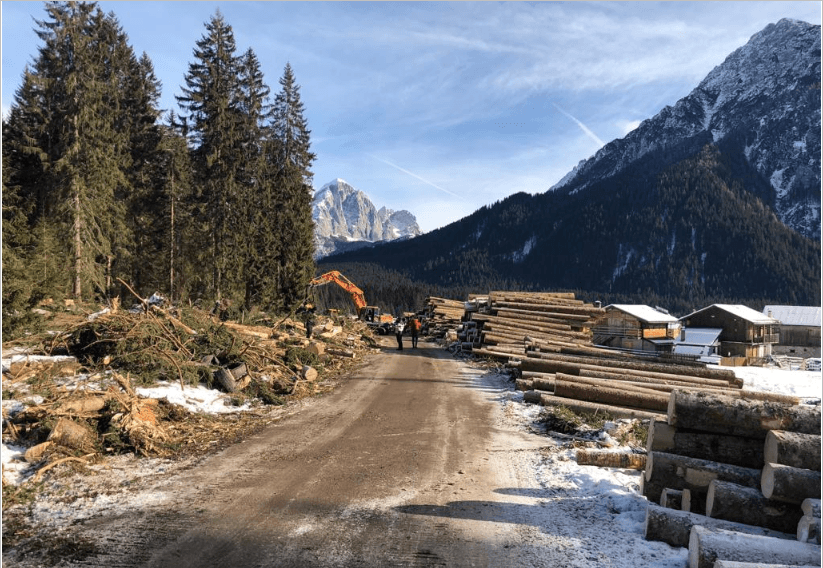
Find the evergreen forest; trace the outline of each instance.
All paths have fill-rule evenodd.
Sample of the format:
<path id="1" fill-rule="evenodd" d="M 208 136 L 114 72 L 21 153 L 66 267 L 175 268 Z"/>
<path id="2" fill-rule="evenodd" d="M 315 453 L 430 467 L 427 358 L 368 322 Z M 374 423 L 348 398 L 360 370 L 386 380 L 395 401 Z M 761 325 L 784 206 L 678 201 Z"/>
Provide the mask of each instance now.
<path id="1" fill-rule="evenodd" d="M 580 191 L 549 192 L 536 195 L 518 193 L 443 228 L 409 240 L 379 245 L 320 259 L 319 270 L 339 269 L 374 295 L 368 301 L 394 306 L 395 296 L 386 290 L 388 281 L 418 282 L 421 290 L 439 288 L 437 295 L 465 300 L 469 293 L 485 294 L 493 290 L 574 291 L 580 299 L 610 303 L 636 303 L 661 306 L 679 317 L 714 303 L 741 303 L 760 311 L 765 304 L 820 305 L 820 243 L 803 236 L 780 222 L 769 204 L 770 187 L 733 144 L 714 144 L 709 140 L 690 140 L 681 148 L 653 152 L 615 176 L 595 182 Z"/>
<path id="2" fill-rule="evenodd" d="M 3 336 L 12 336 L 30 324 L 31 308 L 44 299 L 104 302 L 119 295 L 128 306 L 135 292 L 144 298 L 157 291 L 176 302 L 193 302 L 209 309 L 215 301 L 244 310 L 286 311 L 303 299 L 308 281 L 314 276 L 311 153 L 310 135 L 294 71 L 286 62 L 277 92 L 271 92 L 254 49 L 238 52 L 232 28 L 218 10 L 206 24 L 181 83 L 177 112 L 158 109 L 161 87 L 147 54 L 136 55 L 114 13 L 104 14 L 96 2 L 57 2 L 45 4 L 43 18 L 34 22 L 41 47 L 23 75 L 2 130 L 3 234 Z"/>

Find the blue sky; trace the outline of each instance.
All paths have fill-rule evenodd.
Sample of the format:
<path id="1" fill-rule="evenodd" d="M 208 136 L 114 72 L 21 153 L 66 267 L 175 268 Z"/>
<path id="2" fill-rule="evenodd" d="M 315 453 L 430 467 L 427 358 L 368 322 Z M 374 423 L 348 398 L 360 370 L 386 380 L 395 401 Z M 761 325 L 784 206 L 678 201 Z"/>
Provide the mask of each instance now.
<path id="1" fill-rule="evenodd" d="M 205 33 L 204 25 L 218 8 L 233 29 L 239 54 L 251 47 L 260 59 L 266 82 L 276 94 L 285 63 L 292 65 L 301 93 L 317 159 L 313 165 L 315 189 L 338 177 L 366 193 L 378 207 L 411 210 L 425 232 L 441 227 L 516 192 L 544 193 L 583 159 L 689 93 L 715 66 L 767 25 L 785 17 L 821 24 L 821 2 L 354 2 L 99 2 L 104 11 L 116 14 L 136 53 L 147 52 L 163 85 L 161 107 L 174 110 L 196 41 Z M 20 82 L 24 66 L 35 59 L 39 45 L 33 19 L 45 16 L 42 2 L 2 2 L 2 106 L 5 113 Z"/>

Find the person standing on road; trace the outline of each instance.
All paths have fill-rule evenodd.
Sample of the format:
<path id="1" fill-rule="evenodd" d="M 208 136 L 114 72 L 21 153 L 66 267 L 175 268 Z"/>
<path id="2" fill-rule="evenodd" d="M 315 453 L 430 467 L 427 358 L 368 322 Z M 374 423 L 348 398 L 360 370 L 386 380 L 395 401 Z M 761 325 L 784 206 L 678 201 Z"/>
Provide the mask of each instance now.
<path id="1" fill-rule="evenodd" d="M 409 324 L 411 336 L 412 344 L 412 348 L 417 348 L 418 340 L 418 336 L 421 326 L 420 322 L 416 316 L 411 319 Z"/>
<path id="2" fill-rule="evenodd" d="M 397 318 L 395 325 L 395 332 L 398 344 L 398 351 L 403 349 L 402 339 L 402 335 L 405 327 L 403 319 Z"/>

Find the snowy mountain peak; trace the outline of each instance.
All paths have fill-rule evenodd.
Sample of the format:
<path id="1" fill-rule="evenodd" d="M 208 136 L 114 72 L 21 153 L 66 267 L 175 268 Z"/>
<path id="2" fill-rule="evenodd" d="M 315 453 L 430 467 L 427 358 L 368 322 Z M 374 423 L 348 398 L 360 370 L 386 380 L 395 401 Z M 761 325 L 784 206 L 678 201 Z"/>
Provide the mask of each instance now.
<path id="1" fill-rule="evenodd" d="M 550 190 L 577 192 L 596 181 L 611 177 L 651 152 L 689 146 L 695 148 L 707 143 L 723 143 L 727 151 L 741 152 L 750 165 L 772 186 L 773 194 L 765 197 L 783 223 L 812 239 L 820 239 L 821 127 L 820 84 L 820 26 L 796 20 L 783 19 L 754 34 L 747 43 L 729 55 L 724 62 L 711 71 L 691 93 L 644 122 L 624 138 L 612 141 L 590 158 L 581 162 Z"/>
<path id="2" fill-rule="evenodd" d="M 355 188 L 342 179 L 338 178 L 326 184 L 315 193 L 313 205 L 313 217 L 315 224 L 316 257 L 324 257 L 344 249 L 348 250 L 373 243 L 393 240 L 398 238 L 415 236 L 422 234 L 415 218 L 410 212 L 403 210 L 395 212 L 382 206 L 378 211 L 365 193 Z"/>

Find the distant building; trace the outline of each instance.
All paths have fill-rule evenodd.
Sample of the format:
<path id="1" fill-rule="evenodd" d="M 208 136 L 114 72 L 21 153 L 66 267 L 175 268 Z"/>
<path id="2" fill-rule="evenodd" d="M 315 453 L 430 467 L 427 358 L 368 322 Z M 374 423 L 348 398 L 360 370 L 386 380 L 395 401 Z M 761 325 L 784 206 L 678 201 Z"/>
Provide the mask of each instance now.
<path id="1" fill-rule="evenodd" d="M 684 327 L 674 345 L 673 352 L 676 355 L 680 355 L 693 357 L 701 361 L 718 363 L 720 359 L 720 349 L 721 343 L 719 338 L 723 330 L 720 328 L 686 328 Z"/>
<path id="2" fill-rule="evenodd" d="M 780 344 L 784 346 L 805 347 L 821 347 L 821 307 L 811 306 L 794 306 L 766 305 L 763 310 L 764 314 L 779 321 Z"/>
<path id="3" fill-rule="evenodd" d="M 605 307 L 605 313 L 592 325 L 594 343 L 610 347 L 631 350 L 659 352 L 671 352 L 675 341 L 680 332 L 680 324 L 678 319 L 661 310 L 645 305 L 613 304 Z"/>
<path id="4" fill-rule="evenodd" d="M 779 342 L 779 321 L 762 313 L 742 305 L 715 304 L 683 317 L 679 320 L 685 328 L 709 328 L 722 330 L 719 336 L 719 354 L 724 357 L 761 358 L 772 354 L 772 345 Z"/>

